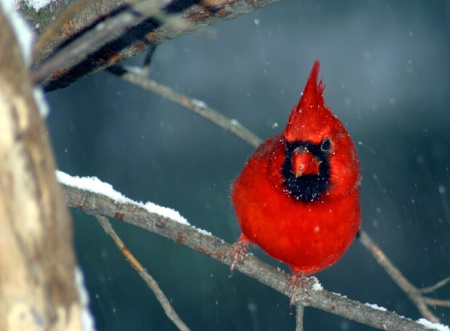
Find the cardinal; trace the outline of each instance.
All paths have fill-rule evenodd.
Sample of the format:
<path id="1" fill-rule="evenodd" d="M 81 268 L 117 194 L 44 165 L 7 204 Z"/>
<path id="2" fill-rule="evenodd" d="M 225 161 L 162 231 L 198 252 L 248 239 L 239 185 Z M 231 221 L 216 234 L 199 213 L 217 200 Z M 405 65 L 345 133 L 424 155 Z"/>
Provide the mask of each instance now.
<path id="1" fill-rule="evenodd" d="M 297 289 L 300 284 L 308 281 L 308 276 L 329 267 L 338 261 L 351 244 L 360 227 L 360 207 L 359 202 L 360 168 L 356 149 L 350 136 L 342 123 L 325 104 L 323 96 L 324 88 L 322 79 L 318 82 L 320 63 L 315 61 L 303 92 L 297 105 L 291 111 L 285 130 L 264 141 L 250 157 L 232 185 L 231 198 L 242 233 L 230 250 L 233 258 L 231 270 L 244 259 L 250 243 L 255 244 L 264 250 L 270 256 L 289 265 L 292 272 L 288 284 L 293 286 L 291 305 L 295 303 Z"/>

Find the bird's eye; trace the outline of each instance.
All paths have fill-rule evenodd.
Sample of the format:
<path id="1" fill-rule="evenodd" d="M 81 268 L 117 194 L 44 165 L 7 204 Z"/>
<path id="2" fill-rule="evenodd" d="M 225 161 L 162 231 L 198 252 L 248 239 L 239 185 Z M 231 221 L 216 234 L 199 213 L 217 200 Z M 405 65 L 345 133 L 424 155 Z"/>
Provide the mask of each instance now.
<path id="1" fill-rule="evenodd" d="M 322 142 L 320 149 L 321 147 L 321 151 L 326 152 L 330 150 L 331 148 L 331 140 L 328 138 L 326 139 Z"/>

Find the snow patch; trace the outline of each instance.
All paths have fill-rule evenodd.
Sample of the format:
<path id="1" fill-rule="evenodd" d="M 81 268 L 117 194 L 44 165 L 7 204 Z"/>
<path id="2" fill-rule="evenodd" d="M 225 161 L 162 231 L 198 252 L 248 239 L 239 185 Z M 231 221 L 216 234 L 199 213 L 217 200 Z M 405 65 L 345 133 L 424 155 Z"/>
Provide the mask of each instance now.
<path id="1" fill-rule="evenodd" d="M 442 324 L 436 323 L 431 322 L 423 318 L 420 319 L 416 322 L 426 327 L 427 329 L 441 331 L 450 331 L 450 328 L 447 326 Z"/>
<path id="2" fill-rule="evenodd" d="M 113 189 L 112 185 L 101 181 L 96 177 L 84 177 L 72 176 L 60 171 L 56 171 L 56 175 L 59 182 L 66 185 L 88 191 L 104 195 L 119 203 L 127 203 L 134 204 L 146 210 L 151 213 L 157 214 L 163 217 L 168 218 L 181 224 L 190 225 L 184 217 L 180 215 L 178 211 L 149 202 L 144 203 L 135 201 L 123 195 L 119 192 Z"/>
<path id="3" fill-rule="evenodd" d="M 316 282 L 313 284 L 312 289 L 315 291 L 322 291 L 323 289 L 323 288 L 319 281 L 316 278 Z"/>
<path id="4" fill-rule="evenodd" d="M 126 65 L 123 65 L 122 68 L 129 72 L 132 72 L 138 74 L 142 74 L 143 72 L 142 67 Z"/>
<path id="5" fill-rule="evenodd" d="M 29 7 L 33 8 L 36 11 L 38 11 L 51 3 L 54 0 L 15 0 L 16 3 L 23 2 Z"/>
<path id="6" fill-rule="evenodd" d="M 387 311 L 387 309 L 383 307 L 377 306 L 379 305 L 369 303 L 365 303 L 365 305 L 371 308 L 382 311 Z"/>
<path id="7" fill-rule="evenodd" d="M 331 292 L 333 294 L 343 298 L 347 298 L 347 296 L 345 295 L 339 294 L 341 293 Z"/>
<path id="8" fill-rule="evenodd" d="M 194 99 L 192 99 L 193 104 L 198 107 L 201 108 L 207 108 L 207 107 L 206 103 L 200 100 Z"/>
<path id="9" fill-rule="evenodd" d="M 198 232 L 205 235 L 212 236 L 212 233 L 206 230 L 195 227 L 194 227 Z"/>
<path id="10" fill-rule="evenodd" d="M 179 214 L 179 212 L 173 209 L 166 207 L 160 206 L 151 202 L 145 202 L 144 207 L 148 212 L 157 214 L 167 218 L 169 218 L 182 224 L 189 225 L 190 225 L 186 219 Z"/>
<path id="11" fill-rule="evenodd" d="M 235 119 L 231 119 L 230 121 L 232 125 L 237 126 L 241 126 L 240 122 L 239 121 Z"/>

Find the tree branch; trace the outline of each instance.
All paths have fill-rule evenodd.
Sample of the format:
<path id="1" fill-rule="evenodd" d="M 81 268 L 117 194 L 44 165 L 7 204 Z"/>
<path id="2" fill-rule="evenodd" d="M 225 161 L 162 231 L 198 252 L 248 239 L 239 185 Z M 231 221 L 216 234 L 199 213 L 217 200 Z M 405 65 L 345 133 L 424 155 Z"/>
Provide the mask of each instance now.
<path id="1" fill-rule="evenodd" d="M 100 49 L 115 40 L 119 36 L 124 35 L 130 28 L 139 24 L 143 24 L 146 19 L 153 18 L 153 26 L 162 26 L 162 23 L 170 23 L 180 31 L 186 28 L 180 23 L 174 24 L 175 17 L 168 17 L 155 1 L 142 0 L 144 1 L 137 1 L 132 5 L 123 7 L 119 13 L 106 18 L 90 30 L 80 36 L 71 43 L 60 50 L 34 70 L 33 77 L 35 84 L 45 83 L 49 75 L 53 73 L 53 77 L 58 74 L 57 71 L 63 68 L 65 64 L 69 63 L 80 64 L 95 48 Z M 40 42 L 37 46 L 44 44 Z M 39 52 L 38 48 L 35 52 Z M 98 70 L 104 69 L 100 67 Z M 77 3 L 76 7 L 80 6 Z"/>
<path id="2" fill-rule="evenodd" d="M 231 246 L 215 236 L 206 234 L 198 229 L 153 212 L 150 212 L 137 203 L 130 202 L 128 203 L 118 202 L 105 195 L 63 184 L 64 194 L 67 204 L 71 207 L 79 209 L 90 215 L 112 217 L 160 235 L 189 247 L 225 264 L 230 265 L 233 259 L 225 254 Z M 376 309 L 368 305 L 357 302 L 314 286 L 310 285 L 307 291 L 299 291 L 298 300 L 305 306 L 310 306 L 371 326 L 385 330 L 408 331 L 412 330 L 423 331 L 428 330 L 425 326 L 391 312 Z M 283 294 L 289 297 L 291 293 L 285 288 L 289 277 L 285 273 L 259 260 L 252 255 L 248 255 L 242 263 L 237 265 L 236 269 Z"/>
<path id="3" fill-rule="evenodd" d="M 112 227 L 108 219 L 103 216 L 97 215 L 96 218 L 105 231 L 113 240 L 119 249 L 130 264 L 138 273 L 155 295 L 157 299 L 161 305 L 168 318 L 175 324 L 180 331 L 189 331 L 189 329 L 186 325 L 181 319 L 178 315 L 161 289 L 156 281 L 131 253 L 117 234 Z"/>
<path id="4" fill-rule="evenodd" d="M 240 138 L 244 141 L 255 147 L 259 146 L 262 141 L 262 139 L 243 126 L 236 120 L 230 119 L 214 109 L 210 107 L 204 102 L 179 93 L 168 87 L 148 78 L 145 74 L 139 71 L 139 68 L 133 71 L 118 65 L 116 65 L 109 68 L 109 71 L 126 81 L 145 90 L 156 94 L 183 107 L 197 115 L 209 121 L 219 127 L 227 131 Z"/>
<path id="5" fill-rule="evenodd" d="M 41 72 L 36 73 L 35 81 L 42 81 L 42 86 L 48 91 L 64 87 L 77 80 L 141 53 L 151 46 L 156 45 L 201 28 L 243 15 L 278 1 L 279 0 L 234 0 L 230 1 L 216 0 L 203 0 L 198 5 L 194 5 L 194 1 L 172 1 L 163 7 L 159 1 L 154 0 L 140 1 L 125 0 L 114 1 L 104 0 L 84 1 L 82 10 L 73 10 L 68 7 L 75 4 L 76 0 L 57 1 L 42 9 L 38 13 L 26 6 L 24 2 L 20 2 L 20 10 L 35 29 L 36 35 L 42 35 L 59 16 L 63 15 L 67 19 L 58 21 L 45 36 L 44 41 L 39 43 L 39 47 L 36 53 L 35 65 L 41 66 L 44 60 L 49 60 L 63 48 L 84 34 L 90 34 L 90 37 L 83 37 L 83 42 L 79 42 L 73 46 L 71 52 L 78 53 L 77 57 L 69 61 L 58 63 L 57 68 L 37 69 Z M 166 22 L 165 16 L 157 15 L 153 17 L 137 18 L 130 10 L 136 2 L 149 7 L 159 4 L 158 9 L 163 11 L 165 15 L 179 14 L 187 24 L 188 28 L 181 28 L 176 24 L 160 25 Z M 93 42 L 102 34 L 101 30 L 103 26 L 111 29 L 111 25 L 115 25 L 113 32 L 117 28 L 120 33 L 112 33 L 101 36 L 101 42 Z M 125 29 L 119 22 L 131 22 Z M 77 51 L 78 47 L 87 47 L 89 51 Z M 64 10 L 69 10 L 69 15 L 64 14 Z"/>
<path id="6" fill-rule="evenodd" d="M 304 309 L 305 308 L 302 303 L 298 302 L 297 301 L 296 308 L 296 327 L 295 331 L 303 331 Z"/>

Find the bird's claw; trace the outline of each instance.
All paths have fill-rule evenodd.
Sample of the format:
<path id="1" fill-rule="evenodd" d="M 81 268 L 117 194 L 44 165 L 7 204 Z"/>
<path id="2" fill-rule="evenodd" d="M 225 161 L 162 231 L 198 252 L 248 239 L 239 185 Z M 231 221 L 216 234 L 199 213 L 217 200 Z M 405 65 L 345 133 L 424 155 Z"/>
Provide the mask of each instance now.
<path id="1" fill-rule="evenodd" d="M 231 275 L 237 264 L 241 263 L 244 259 L 247 253 L 249 243 L 246 241 L 238 240 L 237 242 L 232 245 L 225 255 L 225 258 L 232 256 L 232 260 L 230 270 L 231 268 Z"/>
<path id="2" fill-rule="evenodd" d="M 308 289 L 308 284 L 311 280 L 315 283 L 318 281 L 316 277 L 312 276 L 310 277 L 305 274 L 306 273 L 300 272 L 293 272 L 291 276 L 289 277 L 284 289 L 286 292 L 288 288 L 291 288 L 291 294 L 289 310 L 291 310 L 292 306 L 296 304 L 297 298 L 298 290 L 301 284 L 303 289 L 306 294 L 309 294 Z"/>

